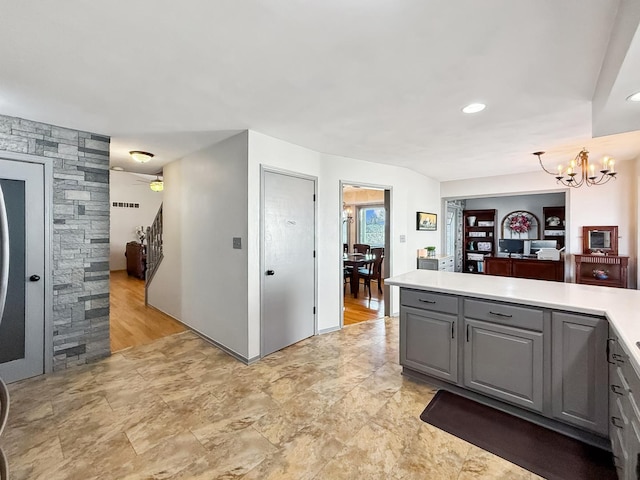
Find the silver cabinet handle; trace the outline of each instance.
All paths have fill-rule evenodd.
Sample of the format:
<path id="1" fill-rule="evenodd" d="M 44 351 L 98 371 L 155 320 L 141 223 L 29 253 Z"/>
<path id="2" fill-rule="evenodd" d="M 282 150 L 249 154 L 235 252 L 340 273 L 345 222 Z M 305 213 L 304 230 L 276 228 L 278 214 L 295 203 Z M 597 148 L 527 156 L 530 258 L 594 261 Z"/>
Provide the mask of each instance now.
<path id="1" fill-rule="evenodd" d="M 498 312 L 489 311 L 490 314 L 493 315 L 501 317 L 511 318 L 514 315 L 508 314 L 506 314 Z"/>
<path id="2" fill-rule="evenodd" d="M 9 235 L 7 215 L 5 200 L 2 188 L 0 185 L 0 324 L 1 322 L 4 311 L 7 293 L 9 269 L 9 258 L 10 253 L 9 248 Z"/>
<path id="3" fill-rule="evenodd" d="M 624 358 L 622 355 L 618 354 L 613 354 L 612 357 L 617 363 L 621 363 L 624 364 L 625 362 Z"/>
<path id="4" fill-rule="evenodd" d="M 618 428 L 622 429 L 624 426 L 621 419 L 615 416 L 611 416 L 610 420 L 612 425 Z"/>
<path id="5" fill-rule="evenodd" d="M 435 301 L 423 299 L 419 299 L 418 298 L 419 302 L 430 304 L 434 304 L 437 302 Z"/>
<path id="6" fill-rule="evenodd" d="M 610 386 L 611 391 L 615 394 L 620 396 L 624 395 L 624 389 L 618 385 L 612 384 Z"/>

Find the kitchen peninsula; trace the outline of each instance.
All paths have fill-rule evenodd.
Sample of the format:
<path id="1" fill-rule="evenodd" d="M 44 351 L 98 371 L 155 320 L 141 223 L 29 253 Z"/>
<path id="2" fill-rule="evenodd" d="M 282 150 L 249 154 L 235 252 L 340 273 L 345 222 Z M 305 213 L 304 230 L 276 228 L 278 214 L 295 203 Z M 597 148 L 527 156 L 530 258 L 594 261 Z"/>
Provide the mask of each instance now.
<path id="1" fill-rule="evenodd" d="M 405 375 L 418 378 L 572 436 L 614 450 L 619 468 L 635 472 L 640 445 L 640 418 L 629 405 L 640 405 L 640 395 L 628 385 L 640 385 L 640 349 L 635 345 L 640 339 L 640 326 L 635 312 L 640 304 L 640 291 L 516 278 L 421 270 L 417 270 L 385 280 L 386 285 L 400 286 L 400 361 Z"/>

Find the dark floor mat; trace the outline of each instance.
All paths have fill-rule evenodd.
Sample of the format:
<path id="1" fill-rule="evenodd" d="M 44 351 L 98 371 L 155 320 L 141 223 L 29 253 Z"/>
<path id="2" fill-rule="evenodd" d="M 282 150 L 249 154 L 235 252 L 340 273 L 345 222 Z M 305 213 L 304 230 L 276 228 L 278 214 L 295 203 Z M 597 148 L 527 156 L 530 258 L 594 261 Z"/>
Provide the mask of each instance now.
<path id="1" fill-rule="evenodd" d="M 583 480 L 587 479 L 614 480 L 617 476 L 611 453 L 579 441 L 511 415 L 444 390 L 439 390 L 420 417 L 423 421 L 550 480 Z"/>

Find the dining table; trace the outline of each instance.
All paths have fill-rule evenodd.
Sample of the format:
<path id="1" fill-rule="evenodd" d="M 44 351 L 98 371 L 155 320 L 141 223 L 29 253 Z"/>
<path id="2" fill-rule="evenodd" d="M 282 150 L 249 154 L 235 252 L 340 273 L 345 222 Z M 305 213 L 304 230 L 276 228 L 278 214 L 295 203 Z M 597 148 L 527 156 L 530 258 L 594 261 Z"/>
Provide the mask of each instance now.
<path id="1" fill-rule="evenodd" d="M 373 263 L 375 259 L 375 255 L 358 253 L 343 253 L 343 267 L 352 266 L 352 272 L 350 282 L 351 288 L 351 292 L 354 298 L 358 298 L 360 281 L 359 283 L 360 276 L 359 268 L 364 267 L 371 263 Z"/>

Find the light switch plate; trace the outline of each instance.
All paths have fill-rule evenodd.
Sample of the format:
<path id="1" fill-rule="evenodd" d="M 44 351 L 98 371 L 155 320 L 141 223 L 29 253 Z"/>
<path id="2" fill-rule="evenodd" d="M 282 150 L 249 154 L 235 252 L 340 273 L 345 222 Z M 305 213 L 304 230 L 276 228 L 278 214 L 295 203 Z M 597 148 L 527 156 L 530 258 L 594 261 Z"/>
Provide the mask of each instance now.
<path id="1" fill-rule="evenodd" d="M 241 249 L 241 237 L 233 237 L 233 249 Z"/>
<path id="2" fill-rule="evenodd" d="M 400 235 L 400 243 L 406 243 L 406 235 Z"/>

